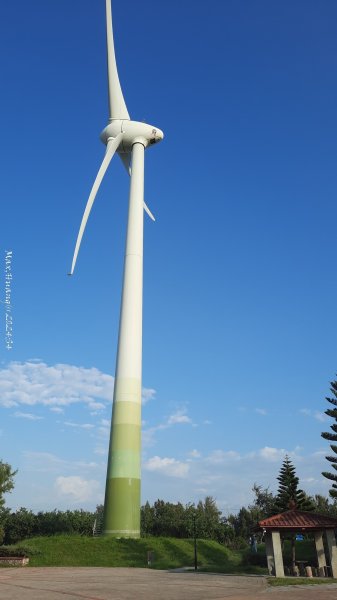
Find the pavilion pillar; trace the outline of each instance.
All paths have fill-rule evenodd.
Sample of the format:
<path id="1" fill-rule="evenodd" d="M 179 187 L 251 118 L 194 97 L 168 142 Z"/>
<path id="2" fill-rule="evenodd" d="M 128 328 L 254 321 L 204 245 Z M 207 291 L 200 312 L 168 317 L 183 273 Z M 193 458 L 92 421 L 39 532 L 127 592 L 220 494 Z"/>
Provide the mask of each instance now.
<path id="1" fill-rule="evenodd" d="M 323 538 L 323 532 L 321 531 L 315 531 L 314 534 L 315 544 L 316 548 L 317 558 L 319 573 L 320 573 L 324 572 L 324 568 L 326 564 L 326 560 L 324 547 Z"/>
<path id="2" fill-rule="evenodd" d="M 284 569 L 282 552 L 280 532 L 278 531 L 272 531 L 272 540 L 274 556 L 275 566 L 275 577 L 284 577 Z"/>
<path id="3" fill-rule="evenodd" d="M 335 534 L 333 529 L 327 529 L 326 532 L 327 543 L 329 558 L 330 566 L 331 564 L 332 577 L 337 578 L 337 552 L 336 539 Z"/>
<path id="4" fill-rule="evenodd" d="M 267 559 L 268 569 L 269 573 L 278 577 L 284 577 L 284 570 L 282 552 L 281 544 L 281 540 L 279 531 L 272 531 L 266 533 L 265 538 L 265 542 Z"/>
<path id="5" fill-rule="evenodd" d="M 271 532 L 268 531 L 265 535 L 265 543 L 267 562 L 268 569 L 269 575 L 275 575 L 275 566 L 273 549 L 272 540 L 272 536 Z"/>

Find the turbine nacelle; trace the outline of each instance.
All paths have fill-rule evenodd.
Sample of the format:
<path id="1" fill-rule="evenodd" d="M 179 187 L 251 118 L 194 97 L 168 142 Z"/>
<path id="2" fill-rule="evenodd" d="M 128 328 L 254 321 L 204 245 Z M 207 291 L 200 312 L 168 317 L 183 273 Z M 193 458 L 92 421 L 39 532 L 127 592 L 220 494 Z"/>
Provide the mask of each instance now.
<path id="1" fill-rule="evenodd" d="M 159 129 L 151 125 L 141 122 L 129 120 L 119 120 L 115 119 L 108 124 L 101 133 L 100 138 L 105 145 L 107 145 L 109 140 L 115 138 L 122 133 L 122 137 L 118 152 L 128 153 L 132 151 L 133 144 L 138 142 L 142 143 L 145 147 L 160 142 L 164 136 L 163 132 Z"/>

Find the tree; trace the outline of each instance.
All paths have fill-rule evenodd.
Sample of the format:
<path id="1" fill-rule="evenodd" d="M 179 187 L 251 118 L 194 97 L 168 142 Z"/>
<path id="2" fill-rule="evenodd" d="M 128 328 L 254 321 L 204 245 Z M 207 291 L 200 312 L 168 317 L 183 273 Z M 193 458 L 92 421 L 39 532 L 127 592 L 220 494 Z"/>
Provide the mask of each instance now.
<path id="1" fill-rule="evenodd" d="M 249 506 L 249 510 L 259 511 L 258 517 L 258 521 L 268 517 L 272 515 L 275 502 L 275 498 L 273 494 L 269 489 L 269 487 L 263 488 L 255 483 L 252 489 L 255 495 L 254 504 Z"/>
<path id="2" fill-rule="evenodd" d="M 326 415 L 334 419 L 335 423 L 333 423 L 330 427 L 333 433 L 329 432 L 324 432 L 320 435 L 325 439 L 336 443 L 330 445 L 331 450 L 337 455 L 337 380 L 330 383 L 331 387 L 330 390 L 334 396 L 334 398 L 326 397 L 326 400 L 335 408 L 327 409 L 325 412 Z M 322 471 L 322 475 L 333 482 L 329 493 L 332 498 L 337 498 L 337 473 L 323 472 Z M 326 459 L 330 462 L 333 469 L 337 470 L 337 456 L 330 456 L 326 456 Z"/>
<path id="3" fill-rule="evenodd" d="M 296 508 L 299 510 L 310 511 L 314 510 L 314 505 L 304 491 L 298 488 L 299 480 L 295 473 L 295 468 L 286 454 L 278 477 L 279 485 L 278 492 L 274 504 L 274 514 L 286 511 L 292 508 Z"/>
<path id="4" fill-rule="evenodd" d="M 203 539 L 217 539 L 220 523 L 221 511 L 217 507 L 215 499 L 210 496 L 207 496 L 204 501 L 199 501 L 196 508 L 196 518 L 197 522 L 198 536 Z"/>
<path id="5" fill-rule="evenodd" d="M 312 511 L 315 507 L 310 499 L 303 490 L 298 489 L 299 479 L 295 473 L 295 468 L 287 455 L 286 455 L 278 477 L 279 484 L 278 493 L 275 499 L 274 510 L 275 514 L 286 511 L 293 508 L 305 511 Z M 292 569 L 295 574 L 295 565 L 296 555 L 295 544 L 296 536 L 291 534 L 291 545 Z"/>
<path id="6" fill-rule="evenodd" d="M 5 503 L 4 494 L 9 493 L 14 488 L 14 484 L 13 479 L 17 472 L 12 470 L 11 466 L 7 463 L 0 461 L 0 510 L 3 508 Z"/>
<path id="7" fill-rule="evenodd" d="M 314 504 L 316 513 L 329 516 L 333 518 L 337 518 L 337 498 L 331 504 L 328 498 L 323 496 L 319 494 L 317 494 L 311 498 Z"/>

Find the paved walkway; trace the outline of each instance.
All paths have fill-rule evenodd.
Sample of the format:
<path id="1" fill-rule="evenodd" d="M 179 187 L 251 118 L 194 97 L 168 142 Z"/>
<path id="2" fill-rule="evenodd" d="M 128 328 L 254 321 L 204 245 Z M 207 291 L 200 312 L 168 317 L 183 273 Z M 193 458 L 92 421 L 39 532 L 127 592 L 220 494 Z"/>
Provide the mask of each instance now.
<path id="1" fill-rule="evenodd" d="M 337 584 L 308 587 L 302 586 L 283 588 L 269 588 L 264 578 L 256 576 L 235 576 L 215 574 L 189 573 L 179 573 L 142 569 L 114 568 L 0 568 L 0 600 L 146 600 L 220 600 L 233 598 L 235 600 L 255 599 L 262 600 L 337 600 Z"/>

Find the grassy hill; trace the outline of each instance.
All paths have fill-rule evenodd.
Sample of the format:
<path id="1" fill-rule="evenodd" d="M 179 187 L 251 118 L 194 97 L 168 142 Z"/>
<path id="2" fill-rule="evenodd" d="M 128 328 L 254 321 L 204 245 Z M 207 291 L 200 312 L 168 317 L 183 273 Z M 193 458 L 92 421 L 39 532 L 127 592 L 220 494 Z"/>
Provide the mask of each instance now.
<path id="1" fill-rule="evenodd" d="M 147 556 L 148 550 L 154 552 L 154 560 L 152 568 L 163 569 L 169 569 L 194 566 L 194 549 L 193 540 L 188 540 L 172 538 L 161 538 L 155 537 L 136 540 L 128 539 L 90 538 L 89 537 L 56 535 L 48 537 L 31 538 L 20 543 L 20 548 L 24 547 L 30 559 L 30 566 L 66 566 L 131 567 L 147 567 Z M 204 540 L 199 540 L 197 545 L 198 551 L 198 565 L 202 570 L 229 573 L 266 573 L 265 569 L 244 565 L 244 554 L 239 551 L 233 551 L 214 541 Z"/>

